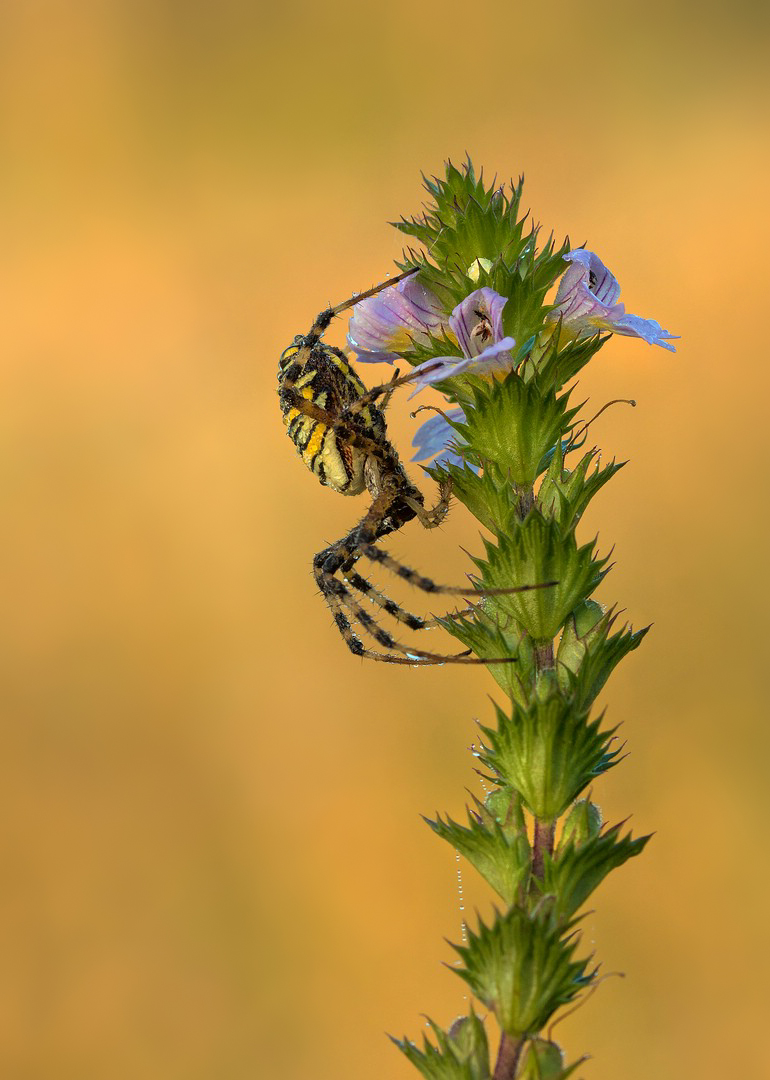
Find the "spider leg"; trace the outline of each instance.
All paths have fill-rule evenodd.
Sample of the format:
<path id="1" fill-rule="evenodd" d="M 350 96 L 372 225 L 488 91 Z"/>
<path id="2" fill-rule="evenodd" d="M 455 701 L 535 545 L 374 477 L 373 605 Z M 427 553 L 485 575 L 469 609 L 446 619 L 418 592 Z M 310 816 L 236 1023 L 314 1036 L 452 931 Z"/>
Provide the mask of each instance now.
<path id="1" fill-rule="evenodd" d="M 362 543 L 357 556 L 363 556 L 371 561 L 382 565 L 411 585 L 429 593 L 480 597 L 516 593 L 554 586 L 559 582 L 551 581 L 499 589 L 489 589 L 443 585 L 435 582 L 413 570 L 387 554 L 384 550 L 371 543 Z"/>
<path id="2" fill-rule="evenodd" d="M 404 500 L 414 511 L 416 516 L 425 529 L 430 529 L 439 526 L 448 514 L 451 500 L 452 484 L 451 479 L 447 478 L 439 481 L 439 500 L 434 508 L 428 510 L 415 499 L 405 496 Z"/>
<path id="3" fill-rule="evenodd" d="M 282 373 L 291 365 L 298 365 L 300 369 L 304 367 L 316 345 L 318 345 L 333 319 L 359 302 L 377 294 L 385 289 L 418 272 L 418 268 L 411 268 L 363 292 L 356 294 L 340 304 L 325 309 L 317 315 L 307 335 L 297 335 L 292 345 L 287 348 L 282 355 L 279 364 Z M 292 380 L 282 377 L 285 391 L 295 386 Z M 377 398 L 387 391 L 384 387 L 378 387 Z"/>
<path id="4" fill-rule="evenodd" d="M 352 599 L 342 583 L 331 574 L 316 574 L 316 581 L 332 613 L 337 628 L 351 652 L 357 656 L 375 661 L 416 666 L 423 666 L 445 661 L 429 659 L 411 651 L 405 655 L 393 655 L 379 652 L 366 646 L 353 630 L 349 619 L 345 613 L 345 608 L 353 614 L 357 607 L 359 613 L 366 615 L 359 606 L 351 603 Z"/>
<path id="5" fill-rule="evenodd" d="M 322 573 L 319 586 L 334 615 L 336 625 L 352 652 L 357 655 L 384 662 L 418 665 L 434 665 L 450 663 L 473 664 L 516 663 L 517 657 L 480 658 L 468 655 L 468 651 L 455 654 L 439 654 L 402 644 L 380 626 L 370 614 L 366 612 L 343 583 L 332 574 Z M 343 609 L 350 613 L 372 639 L 385 649 L 389 649 L 392 653 L 381 653 L 367 648 L 352 630 L 349 620 Z"/>
<path id="6" fill-rule="evenodd" d="M 402 280 L 419 272 L 419 267 L 414 267 L 400 273 L 363 292 L 355 294 L 345 301 L 338 305 L 324 309 L 316 318 L 310 331 L 304 338 L 309 347 L 318 342 L 333 319 L 348 309 L 390 287 L 397 284 Z"/>
<path id="7" fill-rule="evenodd" d="M 352 592 L 351 588 L 370 598 L 393 618 L 413 629 L 426 629 L 431 623 L 403 609 L 353 569 L 361 556 L 380 563 L 403 579 L 427 592 L 478 597 L 483 595 L 524 591 L 538 586 L 526 586 L 485 592 L 477 588 L 440 585 L 393 559 L 372 542 L 387 532 L 386 523 L 399 503 L 399 489 L 384 489 L 373 502 L 363 519 L 347 536 L 316 555 L 313 561 L 314 578 L 334 617 L 337 627 L 350 650 L 358 655 L 387 662 L 410 662 L 409 657 L 427 663 L 484 663 L 513 662 L 511 657 L 480 659 L 464 653 L 444 655 L 411 646 L 405 646 L 380 626 Z M 389 653 L 381 653 L 367 648 L 351 628 L 351 617 L 379 645 Z M 345 577 L 351 589 L 337 576 L 338 572 Z M 401 654 L 400 660 L 390 654 Z"/>
<path id="8" fill-rule="evenodd" d="M 370 582 L 355 571 L 343 573 L 344 580 L 350 587 L 360 593 L 395 619 L 414 630 L 436 628 L 439 624 L 435 618 L 426 619 L 416 615 L 403 608 L 378 589 Z"/>
<path id="9" fill-rule="evenodd" d="M 420 662 L 433 664 L 446 663 L 481 663 L 514 662 L 511 657 L 481 659 L 464 653 L 445 655 L 403 645 L 377 624 L 337 574 L 354 575 L 357 583 L 370 584 L 353 570 L 355 564 L 368 548 L 380 551 L 370 542 L 384 534 L 384 525 L 398 500 L 398 492 L 385 489 L 373 502 L 369 510 L 362 520 L 347 536 L 316 555 L 313 561 L 314 578 L 332 613 L 338 629 L 350 650 L 356 654 L 385 662 L 407 663 Z M 393 616 L 410 625 L 410 617 L 421 623 L 420 628 L 424 628 L 424 621 L 404 611 L 377 590 L 374 591 L 384 602 L 383 607 Z M 376 643 L 391 652 L 381 653 L 367 648 L 351 628 L 349 614 Z M 476 595 L 478 590 L 466 590 Z M 363 589 L 364 594 L 371 590 Z"/>

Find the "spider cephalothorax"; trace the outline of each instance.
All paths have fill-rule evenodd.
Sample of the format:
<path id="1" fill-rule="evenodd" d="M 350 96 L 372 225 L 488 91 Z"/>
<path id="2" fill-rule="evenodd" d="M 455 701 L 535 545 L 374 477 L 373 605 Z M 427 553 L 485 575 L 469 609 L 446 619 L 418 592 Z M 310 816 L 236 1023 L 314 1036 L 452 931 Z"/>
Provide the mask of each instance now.
<path id="1" fill-rule="evenodd" d="M 323 342 L 323 334 L 335 316 L 415 272 L 410 270 L 319 314 L 306 335 L 298 335 L 280 357 L 278 377 L 281 407 L 287 431 L 304 462 L 322 484 L 348 496 L 368 492 L 372 503 L 363 518 L 346 536 L 319 552 L 313 560 L 314 578 L 346 643 L 354 654 L 392 663 L 489 663 L 464 654 L 442 655 L 398 643 L 362 605 L 359 596 L 365 597 L 391 617 L 416 631 L 436 624 L 436 620 L 422 618 L 401 608 L 354 569 L 361 557 L 380 564 L 424 592 L 477 597 L 484 594 L 472 587 L 442 586 L 392 559 L 376 542 L 416 518 L 428 529 L 441 523 L 449 509 L 450 486 L 441 484 L 437 506 L 427 511 L 422 494 L 409 479 L 386 432 L 384 409 L 394 388 L 410 381 L 410 374 L 368 390 L 354 372 L 344 352 Z M 353 621 L 387 653 L 368 648 L 352 629 Z"/>

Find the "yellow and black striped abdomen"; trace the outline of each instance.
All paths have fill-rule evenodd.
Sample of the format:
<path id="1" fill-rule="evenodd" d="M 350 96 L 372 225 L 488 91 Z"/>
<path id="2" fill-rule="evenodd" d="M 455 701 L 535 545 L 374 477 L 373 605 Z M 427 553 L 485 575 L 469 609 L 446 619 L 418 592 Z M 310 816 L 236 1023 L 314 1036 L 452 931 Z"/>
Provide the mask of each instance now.
<path id="1" fill-rule="evenodd" d="M 279 380 L 282 386 L 291 387 L 294 392 L 333 418 L 344 421 L 343 425 L 335 429 L 323 420 L 303 413 L 301 407 L 286 396 L 282 399 L 282 412 L 288 433 L 304 462 L 322 483 L 343 494 L 360 494 L 365 488 L 364 466 L 368 451 L 352 444 L 344 429 L 381 444 L 385 436 L 385 421 L 379 409 L 372 404 L 347 412 L 366 392 L 366 388 L 351 367 L 343 353 L 319 342 L 311 348 L 304 365 L 291 360 L 302 349 L 299 345 L 292 346 L 282 354 Z"/>

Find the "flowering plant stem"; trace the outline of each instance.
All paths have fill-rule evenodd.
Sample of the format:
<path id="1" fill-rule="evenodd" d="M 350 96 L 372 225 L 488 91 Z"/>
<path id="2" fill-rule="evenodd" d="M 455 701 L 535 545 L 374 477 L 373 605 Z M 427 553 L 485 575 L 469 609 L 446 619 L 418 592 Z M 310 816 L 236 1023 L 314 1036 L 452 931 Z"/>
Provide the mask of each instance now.
<path id="1" fill-rule="evenodd" d="M 561 1049 L 542 1033 L 555 1013 L 591 987 L 597 972 L 580 953 L 577 912 L 608 873 L 641 851 L 648 838 L 622 834 L 620 825 L 602 826 L 600 810 L 584 792 L 619 760 L 614 731 L 593 715 L 594 701 L 618 662 L 639 645 L 646 631 L 616 626 L 616 615 L 591 597 L 609 569 L 594 540 L 578 543 L 576 531 L 588 503 L 622 466 L 613 460 L 604 465 L 572 400 L 575 377 L 615 331 L 670 349 L 670 336 L 656 321 L 625 314 L 617 282 L 595 254 L 548 241 L 538 249 L 538 231 L 519 212 L 522 185 L 486 186 L 468 162 L 461 170 L 448 164 L 444 178 L 425 181 L 432 202 L 420 218 L 402 219 L 396 227 L 423 247 L 408 251 L 403 267 L 416 266 L 419 273 L 355 307 L 348 339 L 360 361 L 402 359 L 413 365 L 416 385 L 437 387 L 454 408 L 436 409 L 414 439 L 432 477 L 451 489 L 485 530 L 484 554 L 474 557 L 479 596 L 467 609 L 441 620 L 443 627 L 479 659 L 510 658 L 488 665 L 507 703 L 494 705 L 495 724 L 480 726 L 481 740 L 475 750 L 486 795 L 469 806 L 467 825 L 439 816 L 427 824 L 475 867 L 497 895 L 498 907 L 454 948 L 460 963 L 454 967 L 482 1008 L 495 1016 L 501 1035 L 493 1067 L 486 1030 L 474 1007 L 445 1030 L 433 1022 L 421 1048 L 405 1037 L 396 1044 L 428 1080 L 559 1080 L 572 1074 L 581 1061 L 566 1066 Z M 532 583 L 544 586 L 531 591 L 511 591 Z"/>

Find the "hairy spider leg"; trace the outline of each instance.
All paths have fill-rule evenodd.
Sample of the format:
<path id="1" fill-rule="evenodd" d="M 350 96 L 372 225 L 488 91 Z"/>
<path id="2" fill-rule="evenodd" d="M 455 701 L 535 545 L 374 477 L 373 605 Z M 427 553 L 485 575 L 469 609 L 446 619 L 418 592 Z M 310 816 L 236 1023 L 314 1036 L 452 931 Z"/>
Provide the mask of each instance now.
<path id="1" fill-rule="evenodd" d="M 348 577 L 349 583 L 368 596 L 374 590 L 381 605 L 390 615 L 414 629 L 425 629 L 426 622 L 399 607 L 396 603 L 372 588 L 366 580 L 358 575 L 352 580 L 351 570 L 360 557 L 364 556 L 383 565 L 411 584 L 429 593 L 471 596 L 481 596 L 526 591 L 544 586 L 530 585 L 484 591 L 473 587 L 444 586 L 406 567 L 371 543 L 397 528 L 398 512 L 394 513 L 394 504 L 399 501 L 398 493 L 383 491 L 373 503 L 366 515 L 347 536 L 316 555 L 313 564 L 315 580 L 333 614 L 339 631 L 354 654 L 384 661 L 397 662 L 390 656 L 367 649 L 353 631 L 344 608 L 376 642 L 384 648 L 434 664 L 447 663 L 512 663 L 516 658 L 504 657 L 483 659 L 471 657 L 466 653 L 444 655 L 404 645 L 382 628 L 336 575 L 340 572 Z"/>
<path id="2" fill-rule="evenodd" d="M 558 581 L 550 581 L 503 588 L 484 589 L 471 586 L 451 586 L 439 584 L 409 568 L 372 543 L 364 542 L 359 546 L 358 557 L 364 557 L 386 567 L 397 576 L 404 579 L 411 585 L 429 593 L 455 595 L 483 598 L 488 596 L 503 595 L 536 590 L 556 586 Z"/>
<path id="3" fill-rule="evenodd" d="M 349 648 L 355 655 L 383 662 L 431 665 L 450 663 L 480 664 L 517 662 L 515 657 L 481 658 L 469 656 L 467 652 L 455 654 L 438 654 L 412 646 L 406 646 L 396 640 L 376 622 L 338 578 L 332 573 L 322 570 L 316 574 L 316 580 L 323 595 L 332 612 L 338 629 Z M 379 645 L 400 655 L 378 652 L 366 646 L 352 629 L 344 608 Z"/>

